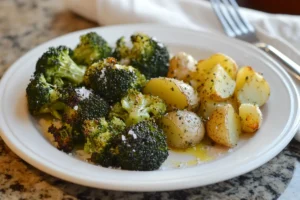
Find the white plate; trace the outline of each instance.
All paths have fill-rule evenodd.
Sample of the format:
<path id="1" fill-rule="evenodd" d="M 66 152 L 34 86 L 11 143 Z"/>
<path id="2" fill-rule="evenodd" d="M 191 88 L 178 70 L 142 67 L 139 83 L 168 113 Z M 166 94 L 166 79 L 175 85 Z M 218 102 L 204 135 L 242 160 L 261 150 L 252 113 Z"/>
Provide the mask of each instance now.
<path id="1" fill-rule="evenodd" d="M 2 131 L 1 136 L 9 147 L 18 155 L 26 161 L 41 170 L 52 175 L 68 181 L 93 187 L 115 190 L 138 191 L 156 191 L 180 189 L 206 185 L 214 183 L 240 175 L 256 168 L 267 162 L 281 151 L 293 137 L 298 126 L 299 118 L 299 95 L 292 80 L 282 68 L 270 58 L 254 47 L 243 42 L 217 35 L 176 28 L 166 27 L 155 25 L 125 25 L 91 29 L 73 33 L 57 38 L 39 46 L 32 50 L 13 64 L 2 79 L 0 87 L 0 123 Z M 104 168 L 84 162 L 59 151 L 50 144 L 37 128 L 35 122 L 28 113 L 25 96 L 25 89 L 34 70 L 36 61 L 47 48 L 51 46 L 65 45 L 73 47 L 78 43 L 79 36 L 90 31 L 96 31 L 112 44 L 122 35 L 128 36 L 137 31 L 145 32 L 166 44 L 172 52 L 183 51 L 190 53 L 197 59 L 204 58 L 216 52 L 221 52 L 227 54 L 236 60 L 239 65 L 250 65 L 264 74 L 271 87 L 271 97 L 263 109 L 264 121 L 260 130 L 251 139 L 239 146 L 236 150 L 217 160 L 201 165 L 180 169 L 173 169 L 144 172 L 129 171 Z"/>

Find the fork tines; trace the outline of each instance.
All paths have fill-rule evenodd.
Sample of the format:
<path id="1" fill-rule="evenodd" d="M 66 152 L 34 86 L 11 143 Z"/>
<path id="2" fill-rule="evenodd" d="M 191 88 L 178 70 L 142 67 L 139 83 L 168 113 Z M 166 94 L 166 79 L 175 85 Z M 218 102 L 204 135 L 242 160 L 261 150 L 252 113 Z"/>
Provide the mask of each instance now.
<path id="1" fill-rule="evenodd" d="M 231 37 L 235 37 L 240 36 L 245 34 L 254 33 L 255 31 L 254 27 L 246 20 L 242 17 L 239 11 L 239 7 L 235 0 L 211 0 L 211 4 L 213 8 L 213 9 L 220 21 L 227 35 Z"/>

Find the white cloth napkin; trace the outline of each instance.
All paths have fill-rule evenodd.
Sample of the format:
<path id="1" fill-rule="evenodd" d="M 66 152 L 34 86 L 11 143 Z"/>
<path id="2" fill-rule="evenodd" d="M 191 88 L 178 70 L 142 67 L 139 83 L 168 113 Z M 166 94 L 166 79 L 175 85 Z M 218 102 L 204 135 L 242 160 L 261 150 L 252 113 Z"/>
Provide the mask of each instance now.
<path id="1" fill-rule="evenodd" d="M 158 23 L 205 31 L 210 31 L 224 34 L 222 27 L 212 9 L 209 2 L 201 0 L 65 0 L 66 7 L 80 15 L 90 20 L 95 21 L 102 25 L 137 23 Z M 300 16 L 282 15 L 275 15 L 248 9 L 241 9 L 242 14 L 256 27 L 259 39 L 277 48 L 295 61 L 300 64 Z M 300 129 L 295 137 L 300 142 Z M 300 81 L 295 80 L 300 92 Z"/>

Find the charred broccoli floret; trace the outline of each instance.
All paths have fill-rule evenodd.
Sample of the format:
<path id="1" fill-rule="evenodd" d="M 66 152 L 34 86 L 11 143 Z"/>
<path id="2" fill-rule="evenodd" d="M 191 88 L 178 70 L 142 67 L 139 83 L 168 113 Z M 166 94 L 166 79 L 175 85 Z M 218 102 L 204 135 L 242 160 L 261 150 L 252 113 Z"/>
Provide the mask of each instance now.
<path id="1" fill-rule="evenodd" d="M 96 63 L 89 67 L 87 71 L 84 79 L 84 83 L 88 86 L 92 88 L 95 92 L 99 94 L 110 103 L 114 103 L 120 100 L 122 97 L 126 95 L 129 89 L 139 89 L 145 85 L 146 81 L 145 77 L 136 69 L 130 66 L 126 66 L 118 64 L 114 58 L 108 58 Z"/>
<path id="2" fill-rule="evenodd" d="M 138 33 L 131 36 L 131 41 L 133 46 L 131 49 L 128 47 L 126 45 L 124 37 L 120 38 L 117 42 L 113 55 L 115 57 L 122 62 L 127 63 L 140 70 L 146 77 L 148 79 L 161 76 L 166 76 L 168 71 L 169 63 L 169 54 L 167 48 L 161 43 L 152 38 L 145 34 Z"/>
<path id="3" fill-rule="evenodd" d="M 58 117 L 59 115 L 58 110 L 62 109 L 60 105 L 56 104 L 53 104 L 57 101 L 56 100 L 60 98 L 60 93 L 56 86 L 54 86 L 48 83 L 47 82 L 43 74 L 36 74 L 33 79 L 32 78 L 30 82 L 26 89 L 26 93 L 27 97 L 29 110 L 32 115 L 37 115 L 46 113 L 50 113 L 54 116 Z"/>
<path id="4" fill-rule="evenodd" d="M 120 102 L 117 103 L 113 106 L 111 111 L 109 115 L 111 117 L 117 117 L 123 119 L 128 126 L 135 124 L 144 120 L 150 119 L 151 117 L 158 118 L 162 116 L 166 111 L 166 105 L 163 100 L 156 96 L 149 95 L 147 94 L 143 94 L 135 90 L 130 90 L 127 96 L 123 97 Z"/>
<path id="5" fill-rule="evenodd" d="M 80 94 L 82 93 L 78 91 L 82 89 L 85 91 L 84 89 L 86 88 L 82 87 L 77 88 L 69 85 L 69 86 L 63 88 L 59 88 L 60 94 L 61 92 L 61 96 L 58 100 L 70 107 L 73 107 L 79 104 L 79 103 L 83 97 L 83 95 L 88 95 L 92 92 L 88 90 L 85 92 L 88 94 L 86 94 L 82 92 L 84 94 Z"/>
<path id="6" fill-rule="evenodd" d="M 78 85 L 82 83 L 84 74 L 85 74 L 86 68 L 78 65 L 73 61 L 69 55 L 69 48 L 64 46 L 60 46 L 56 48 L 50 47 L 47 52 L 44 53 L 41 58 L 37 61 L 35 74 L 44 74 L 45 78 L 48 83 L 59 86 L 63 86 L 69 84 Z"/>
<path id="7" fill-rule="evenodd" d="M 49 128 L 49 132 L 51 132 L 58 144 L 63 143 L 60 145 L 58 145 L 58 149 L 65 151 L 71 151 L 64 146 L 73 146 L 78 144 L 82 144 L 85 142 L 84 129 L 83 131 L 84 122 L 96 119 L 107 116 L 110 108 L 107 102 L 97 95 L 92 93 L 92 91 L 88 90 L 83 87 L 79 88 L 70 87 L 60 88 L 61 95 L 56 104 L 61 104 L 61 109 L 59 113 L 61 121 L 64 124 L 61 128 L 57 128 L 53 125 Z M 67 141 L 69 145 L 64 145 L 63 141 Z M 59 137 L 62 132 L 63 136 L 62 139 Z"/>
<path id="8" fill-rule="evenodd" d="M 61 117 L 57 119 L 61 119 L 64 123 L 65 122 L 69 124 L 74 124 L 78 122 L 78 113 L 76 109 L 76 107 L 79 103 L 80 102 L 80 98 L 78 94 L 77 95 L 76 90 L 74 87 L 70 86 L 63 88 L 59 88 L 59 90 L 61 94 L 61 97 L 56 101 L 58 102 L 63 106 L 60 106 L 64 108 L 62 110 L 60 113 Z"/>
<path id="9" fill-rule="evenodd" d="M 113 139 L 109 145 L 105 147 L 102 153 L 93 153 L 91 159 L 94 162 L 106 167 L 112 166 L 117 167 L 121 167 L 122 169 L 131 170 L 147 171 L 154 170 L 158 169 L 161 165 L 168 157 L 168 149 L 165 136 L 162 130 L 158 128 L 154 121 L 149 120 L 147 121 L 143 121 L 127 129 L 120 134 L 113 138 Z"/>
<path id="10" fill-rule="evenodd" d="M 66 93 L 62 96 L 65 96 L 65 102 L 68 106 L 64 110 L 63 117 L 63 121 L 67 122 L 72 124 L 73 128 L 73 133 L 75 140 L 79 143 L 84 141 L 84 137 L 83 130 L 82 126 L 85 120 L 91 120 L 96 119 L 107 116 L 109 112 L 110 108 L 109 104 L 102 98 L 98 95 L 95 94 L 91 91 L 83 87 L 79 88 L 69 90 L 69 94 Z"/>
<path id="11" fill-rule="evenodd" d="M 63 106 L 63 110 L 61 111 L 61 115 L 60 119 L 64 122 L 68 123 L 69 124 L 73 124 L 71 125 L 78 123 L 79 123 L 79 119 L 78 110 L 76 108 L 68 106 L 69 105 L 64 104 Z"/>
<path id="12" fill-rule="evenodd" d="M 80 42 L 74 50 L 73 57 L 73 58 L 77 64 L 85 65 L 89 65 L 102 59 L 111 56 L 112 50 L 112 49 L 104 39 L 96 33 L 94 32 L 90 32 L 80 37 Z"/>
<path id="13" fill-rule="evenodd" d="M 47 131 L 52 134 L 56 143 L 57 143 L 57 148 L 65 152 L 70 152 L 73 150 L 74 146 L 73 136 L 72 132 L 72 128 L 70 124 L 64 123 L 61 127 L 57 127 L 52 124 Z"/>
<path id="14" fill-rule="evenodd" d="M 83 124 L 83 131 L 86 138 L 86 142 L 84 145 L 84 150 L 88 153 L 94 153 L 101 154 L 105 147 L 112 144 L 110 144 L 113 138 L 124 130 L 126 126 L 124 122 L 118 118 L 114 118 L 110 121 L 106 121 L 105 118 L 98 118 L 100 119 L 85 120 Z"/>

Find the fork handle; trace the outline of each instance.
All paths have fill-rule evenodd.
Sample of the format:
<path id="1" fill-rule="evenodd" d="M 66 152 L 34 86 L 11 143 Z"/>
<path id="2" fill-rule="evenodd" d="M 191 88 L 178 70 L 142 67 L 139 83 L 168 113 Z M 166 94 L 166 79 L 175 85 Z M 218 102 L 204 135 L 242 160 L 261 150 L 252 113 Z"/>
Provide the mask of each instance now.
<path id="1" fill-rule="evenodd" d="M 274 47 L 270 45 L 263 43 L 256 43 L 255 45 L 266 52 L 270 54 L 277 59 L 282 62 L 297 79 L 300 80 L 300 65 L 299 65 L 291 59 L 285 55 L 277 49 Z"/>

